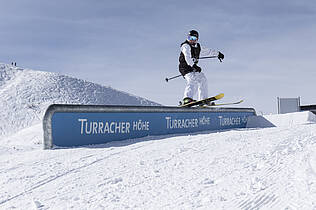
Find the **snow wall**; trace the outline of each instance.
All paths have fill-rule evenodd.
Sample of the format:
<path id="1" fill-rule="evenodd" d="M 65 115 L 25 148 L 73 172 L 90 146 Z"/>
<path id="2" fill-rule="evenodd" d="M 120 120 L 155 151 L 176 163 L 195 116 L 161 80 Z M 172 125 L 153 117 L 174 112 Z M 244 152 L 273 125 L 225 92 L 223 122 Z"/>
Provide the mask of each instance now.
<path id="1" fill-rule="evenodd" d="M 100 105 L 71 105 L 55 104 L 48 107 L 43 120 L 44 138 L 44 149 L 50 149 L 56 147 L 70 147 L 104 143 L 148 136 L 172 134 L 189 133 L 204 131 L 216 131 L 228 129 L 245 128 L 247 124 L 248 117 L 256 115 L 254 108 L 220 108 L 216 107 L 208 108 L 185 108 L 157 106 L 122 106 Z"/>

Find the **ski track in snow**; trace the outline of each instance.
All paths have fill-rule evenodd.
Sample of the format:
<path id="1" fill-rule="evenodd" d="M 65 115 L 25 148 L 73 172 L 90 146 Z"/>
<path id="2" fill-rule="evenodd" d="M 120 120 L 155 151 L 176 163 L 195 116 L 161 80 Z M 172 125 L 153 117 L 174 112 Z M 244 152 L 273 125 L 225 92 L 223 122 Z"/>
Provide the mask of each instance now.
<path id="1" fill-rule="evenodd" d="M 246 210 L 263 209 L 316 209 L 316 119 L 311 113 L 295 113 L 287 116 L 275 115 L 266 117 L 279 127 L 259 129 L 243 129 L 209 133 L 205 132 L 188 135 L 172 135 L 151 137 L 76 148 L 59 148 L 52 150 L 42 150 L 43 134 L 41 121 L 45 108 L 53 102 L 107 103 L 101 99 L 106 96 L 98 93 L 108 90 L 107 97 L 113 95 L 113 103 L 125 102 L 127 94 L 106 89 L 94 84 L 60 75 L 17 68 L 13 68 L 8 65 L 0 64 L 0 98 L 1 118 L 7 122 L 0 121 L 0 179 L 1 186 L 0 197 L 0 209 L 121 209 L 125 208 L 136 209 L 242 209 Z M 138 97 L 133 103 L 148 104 L 152 103 Z M 46 94 L 42 86 L 48 87 Z M 92 93 L 92 99 L 85 96 Z M 14 111 L 18 112 L 11 116 Z"/>

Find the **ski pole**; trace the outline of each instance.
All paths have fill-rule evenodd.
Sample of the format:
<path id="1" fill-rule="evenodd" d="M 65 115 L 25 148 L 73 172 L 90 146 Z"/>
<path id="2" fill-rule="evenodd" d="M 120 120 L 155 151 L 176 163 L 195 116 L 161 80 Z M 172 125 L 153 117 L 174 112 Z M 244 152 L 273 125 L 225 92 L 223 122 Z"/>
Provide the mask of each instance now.
<path id="1" fill-rule="evenodd" d="M 169 78 L 164 79 L 166 80 L 167 83 L 170 79 L 171 80 L 177 78 L 183 75 L 180 75 L 182 74 Z"/>
<path id="2" fill-rule="evenodd" d="M 202 57 L 198 58 L 201 59 L 214 58 L 218 58 L 220 61 L 221 63 L 222 61 L 223 60 L 217 57 L 219 56 L 210 56 L 206 57 Z"/>
<path id="3" fill-rule="evenodd" d="M 213 58 L 217 58 L 219 56 L 208 56 L 206 57 L 201 57 L 198 59 L 202 59 Z"/>
<path id="4" fill-rule="evenodd" d="M 200 57 L 199 59 L 215 58 L 218 58 L 220 61 L 221 62 L 223 61 L 219 58 L 217 57 L 219 56 L 209 56 L 207 57 Z M 182 76 L 181 74 L 170 78 L 165 78 L 166 82 L 168 82 L 168 81 L 179 77 Z"/>

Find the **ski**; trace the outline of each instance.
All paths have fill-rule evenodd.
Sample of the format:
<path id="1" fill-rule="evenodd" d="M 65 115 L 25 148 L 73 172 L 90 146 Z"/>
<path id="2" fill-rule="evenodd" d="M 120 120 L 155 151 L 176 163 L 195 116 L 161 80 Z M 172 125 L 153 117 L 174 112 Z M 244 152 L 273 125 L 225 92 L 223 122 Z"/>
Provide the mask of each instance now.
<path id="1" fill-rule="evenodd" d="M 232 105 L 239 104 L 243 102 L 245 100 L 242 100 L 235 102 L 223 103 L 210 105 L 207 107 L 217 106 Z"/>
<path id="2" fill-rule="evenodd" d="M 191 107 L 201 105 L 206 105 L 210 102 L 218 100 L 224 97 L 224 95 L 225 94 L 221 93 L 217 95 L 212 97 L 197 101 L 195 101 L 185 104 L 180 104 L 180 107 Z"/>

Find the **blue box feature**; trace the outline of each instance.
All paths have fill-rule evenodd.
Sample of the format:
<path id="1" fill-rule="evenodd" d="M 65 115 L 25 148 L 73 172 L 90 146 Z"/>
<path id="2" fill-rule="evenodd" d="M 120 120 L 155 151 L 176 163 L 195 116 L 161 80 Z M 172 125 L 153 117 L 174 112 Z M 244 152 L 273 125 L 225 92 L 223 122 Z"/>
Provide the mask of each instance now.
<path id="1" fill-rule="evenodd" d="M 247 123 L 248 117 L 255 115 L 254 109 L 208 108 L 201 109 L 188 108 L 166 107 L 142 107 L 120 106 L 93 106 L 71 105 L 54 105 L 48 109 L 44 118 L 44 148 L 52 148 L 53 146 L 68 147 L 96 144 L 100 144 L 109 142 L 155 135 L 160 135 L 184 133 L 190 133 L 202 131 L 210 131 L 239 128 L 245 128 Z"/>

